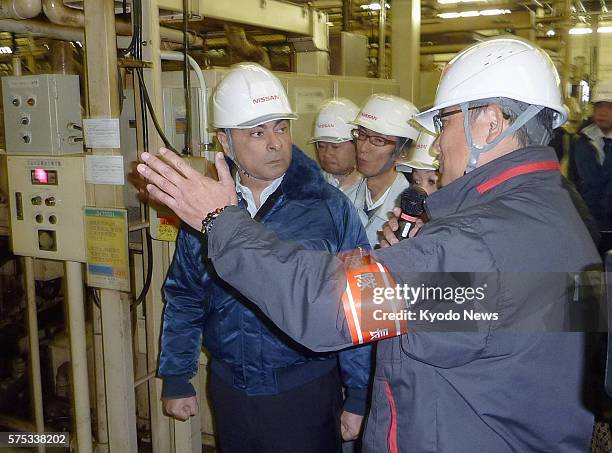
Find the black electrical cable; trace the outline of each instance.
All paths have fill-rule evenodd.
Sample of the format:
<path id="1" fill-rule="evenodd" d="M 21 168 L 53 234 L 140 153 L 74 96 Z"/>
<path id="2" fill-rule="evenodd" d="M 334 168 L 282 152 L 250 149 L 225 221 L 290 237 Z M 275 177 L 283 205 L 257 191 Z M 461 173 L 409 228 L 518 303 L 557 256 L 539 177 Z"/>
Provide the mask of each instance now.
<path id="1" fill-rule="evenodd" d="M 138 76 L 140 84 L 143 88 L 144 99 L 150 115 L 156 129 L 160 137 L 164 143 L 165 147 L 177 154 L 179 154 L 178 152 L 172 145 L 165 135 L 158 121 L 156 116 L 147 90 L 145 85 L 143 73 L 141 68 L 136 68 L 136 72 Z"/>
<path id="2" fill-rule="evenodd" d="M 133 0 L 132 5 L 132 38 L 130 43 L 127 48 L 123 49 L 118 49 L 118 54 L 123 57 L 129 54 L 134 54 L 137 47 L 137 43 L 141 43 L 141 35 L 140 31 L 142 27 L 142 8 L 141 1 L 137 0 Z M 126 3 L 124 0 L 124 15 L 126 12 Z M 135 57 L 138 59 L 141 57 Z"/>
<path id="3" fill-rule="evenodd" d="M 87 292 L 95 305 L 100 309 L 101 309 L 101 304 L 99 296 L 97 292 L 97 288 L 87 286 Z"/>
<path id="4" fill-rule="evenodd" d="M 183 153 L 188 155 L 192 154 L 191 149 L 191 137 L 192 133 L 191 126 L 191 92 L 190 69 L 188 56 L 189 44 L 188 26 L 189 20 L 189 15 L 188 6 L 189 0 L 183 0 L 183 84 L 185 100 L 185 118 L 185 133 Z"/>
<path id="5" fill-rule="evenodd" d="M 147 271 L 145 281 L 142 289 L 140 293 L 133 303 L 132 305 L 135 307 L 141 304 L 145 300 L 146 296 L 150 289 L 152 278 L 153 260 L 152 239 L 150 233 L 149 228 L 146 228 L 145 230 L 147 253 Z"/>
<path id="6" fill-rule="evenodd" d="M 142 68 L 136 68 L 136 72 L 138 80 L 141 120 L 143 136 L 143 147 L 144 151 L 149 152 L 149 145 L 148 136 L 149 132 L 148 125 L 147 109 L 149 109 L 152 119 L 157 128 L 158 134 L 160 131 L 159 126 L 150 102 L 144 79 Z M 153 256 L 152 241 L 149 226 L 145 230 L 145 240 L 143 244 L 143 251 L 146 242 L 147 252 L 147 267 L 145 281 L 142 289 L 140 293 L 133 302 L 133 306 L 137 306 L 143 302 L 150 289 L 153 269 Z M 134 57 L 138 60 L 142 60 L 142 13 L 141 0 L 134 0 L 132 5 L 134 25 Z M 145 202 L 145 220 L 148 210 L 147 205 Z M 159 134 L 166 145 L 165 136 Z"/>

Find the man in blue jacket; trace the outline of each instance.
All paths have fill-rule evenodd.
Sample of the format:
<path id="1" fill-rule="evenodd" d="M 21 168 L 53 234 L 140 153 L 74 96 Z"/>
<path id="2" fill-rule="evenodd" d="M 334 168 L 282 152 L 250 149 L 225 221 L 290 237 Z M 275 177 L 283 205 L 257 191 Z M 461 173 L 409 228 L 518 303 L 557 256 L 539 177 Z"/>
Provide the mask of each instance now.
<path id="1" fill-rule="evenodd" d="M 267 320 L 242 292 L 238 291 L 219 278 L 207 257 L 206 245 L 201 240 L 201 232 L 183 224 L 177 242 L 176 251 L 164 288 L 166 301 L 161 347 L 159 374 L 164 378 L 163 403 L 168 415 L 184 420 L 198 411 L 195 393 L 189 381 L 196 373 L 202 341 L 211 355 L 210 393 L 221 451 L 225 453 L 266 452 L 339 452 L 342 438 L 350 441 L 358 436 L 365 411 L 370 364 L 370 347 L 349 349 L 336 354 L 316 354 L 293 341 Z M 291 143 L 289 121 L 295 118 L 280 81 L 267 70 L 255 64 L 249 63 L 235 66 L 220 83 L 213 98 L 215 127 L 219 129 L 218 138 L 226 154 L 236 167 L 235 184 L 242 208 L 252 217 L 275 231 L 279 236 L 313 250 L 324 250 L 334 253 L 367 246 L 368 242 L 357 213 L 342 193 L 323 181 L 316 164 Z M 270 288 L 277 284 L 278 275 L 270 273 L 262 277 Z M 338 361 L 347 396 L 343 404 L 338 369 Z"/>
<path id="2" fill-rule="evenodd" d="M 471 453 L 476 452 L 588 452 L 594 417 L 582 402 L 585 334 L 564 331 L 573 321 L 567 310 L 578 307 L 574 285 L 576 274 L 599 264 L 598 254 L 562 183 L 554 151 L 546 146 L 553 128 L 562 125 L 567 115 L 562 103 L 558 73 L 546 53 L 528 41 L 509 36 L 480 42 L 455 56 L 443 73 L 433 108 L 416 117 L 427 128 L 438 126 L 442 188 L 427 198 L 426 207 L 430 219 L 415 237 L 378 251 L 372 258 L 380 272 L 352 274 L 337 257 L 283 240 L 236 208 L 229 175 L 222 160 L 217 158 L 219 182 L 191 173 L 174 188 L 167 190 L 165 180 L 175 172 L 148 154 L 138 170 L 152 183 L 147 187 L 151 196 L 180 211 L 179 215 L 192 226 L 206 220 L 208 253 L 219 276 L 251 295 L 251 300 L 274 322 L 298 342 L 320 351 L 330 351 L 366 340 L 379 339 L 371 409 L 364 437 L 365 452 Z M 351 300 L 368 290 L 395 293 L 391 283 L 380 284 L 391 275 L 398 284 L 417 289 L 450 279 L 466 271 L 476 280 L 487 280 L 483 316 L 465 332 L 465 323 L 436 325 L 421 319 L 368 332 L 359 326 L 374 325 L 361 306 L 362 318 Z M 464 302 L 457 297 L 448 301 L 422 299 L 404 309 L 417 315 L 429 309 L 438 315 Z M 281 277 L 278 284 L 261 295 L 264 286 L 260 281 L 263 267 Z M 184 195 L 199 185 L 198 205 Z M 388 241 L 397 242 L 387 230 Z M 178 157 L 171 165 L 180 166 Z"/>
<path id="3" fill-rule="evenodd" d="M 612 200 L 612 80 L 603 80 L 598 83 L 593 92 L 592 100 L 593 104 L 593 123 L 581 130 L 577 138 L 572 142 L 570 154 L 570 176 L 598 224 L 600 231 L 609 233 L 602 235 L 601 252 L 605 252 L 612 244 Z"/>

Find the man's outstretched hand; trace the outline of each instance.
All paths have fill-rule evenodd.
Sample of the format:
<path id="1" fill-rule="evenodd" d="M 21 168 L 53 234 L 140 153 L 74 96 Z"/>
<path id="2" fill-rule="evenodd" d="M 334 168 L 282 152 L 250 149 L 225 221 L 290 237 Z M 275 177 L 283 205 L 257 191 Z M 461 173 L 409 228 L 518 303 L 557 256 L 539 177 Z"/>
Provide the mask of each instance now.
<path id="1" fill-rule="evenodd" d="M 160 148 L 160 154 L 164 160 L 146 152 L 142 153 L 141 157 L 144 163 L 137 165 L 137 171 L 149 182 L 146 186 L 150 198 L 172 209 L 177 216 L 196 230 L 201 230 L 202 221 L 208 213 L 213 212 L 215 209 L 237 204 L 237 197 L 234 182 L 222 153 L 216 153 L 215 164 L 219 177 L 218 181 L 201 174 L 190 166 L 188 162 L 168 149 Z"/>

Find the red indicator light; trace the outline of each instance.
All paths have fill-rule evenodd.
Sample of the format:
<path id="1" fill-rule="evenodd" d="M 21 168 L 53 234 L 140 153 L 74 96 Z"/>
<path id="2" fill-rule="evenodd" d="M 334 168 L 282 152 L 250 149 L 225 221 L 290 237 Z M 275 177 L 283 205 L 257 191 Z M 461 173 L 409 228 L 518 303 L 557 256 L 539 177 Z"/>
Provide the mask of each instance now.
<path id="1" fill-rule="evenodd" d="M 34 171 L 34 176 L 35 180 L 39 182 L 41 184 L 47 184 L 48 182 L 48 174 L 46 170 L 41 168 L 36 168 Z"/>

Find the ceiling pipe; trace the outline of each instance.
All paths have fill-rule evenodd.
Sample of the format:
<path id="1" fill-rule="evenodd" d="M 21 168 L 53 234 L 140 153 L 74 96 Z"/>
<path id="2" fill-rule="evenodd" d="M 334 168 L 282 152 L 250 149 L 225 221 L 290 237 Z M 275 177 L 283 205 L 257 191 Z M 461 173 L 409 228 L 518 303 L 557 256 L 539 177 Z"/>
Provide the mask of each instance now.
<path id="1" fill-rule="evenodd" d="M 31 34 L 37 36 L 43 36 L 54 39 L 68 41 L 75 41 L 84 42 L 84 29 L 80 27 L 79 28 L 64 25 L 60 25 L 46 21 L 32 19 L 26 20 L 0 19 L 0 30 L 3 31 L 22 34 Z M 161 27 L 160 30 L 160 35 L 164 40 L 178 43 L 182 43 L 182 31 Z M 190 33 L 190 45 L 197 47 L 203 47 L 205 43 L 203 39 Z"/>
<path id="2" fill-rule="evenodd" d="M 49 21 L 55 24 L 83 28 L 85 23 L 84 11 L 69 7 L 63 4 L 63 0 L 42 0 L 42 8 Z M 117 18 L 115 19 L 116 27 L 116 34 L 124 36 L 130 36 L 132 33 L 132 29 L 130 23 L 122 19 Z"/>
<path id="3" fill-rule="evenodd" d="M 49 22 L 31 19 L 27 20 L 19 20 L 5 19 L 0 21 L 0 30 L 8 32 L 23 34 L 27 33 L 39 36 L 45 36 L 54 39 L 84 42 L 84 29 L 69 27 L 53 24 Z"/>
<path id="4" fill-rule="evenodd" d="M 260 46 L 251 42 L 246 35 L 245 30 L 241 27 L 233 25 L 225 25 L 224 27 L 226 36 L 230 47 L 236 51 L 241 57 L 248 61 L 254 61 L 260 63 L 265 67 L 270 68 L 271 64 L 266 51 Z"/>
<path id="5" fill-rule="evenodd" d="M 0 19 L 15 19 L 20 20 L 33 18 L 39 15 L 42 11 L 41 0 L 0 0 Z"/>
<path id="6" fill-rule="evenodd" d="M 183 31 L 166 27 L 160 27 L 160 38 L 165 41 L 168 41 L 182 44 L 183 40 Z M 200 48 L 204 47 L 204 40 L 200 37 L 189 32 L 189 47 L 196 47 Z"/>

